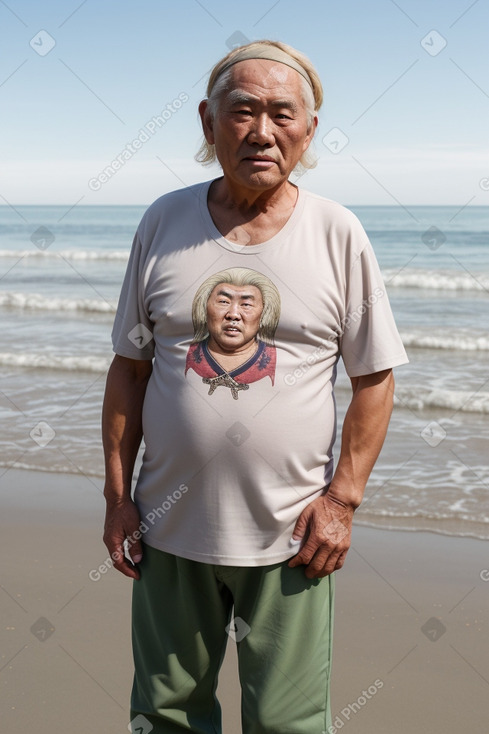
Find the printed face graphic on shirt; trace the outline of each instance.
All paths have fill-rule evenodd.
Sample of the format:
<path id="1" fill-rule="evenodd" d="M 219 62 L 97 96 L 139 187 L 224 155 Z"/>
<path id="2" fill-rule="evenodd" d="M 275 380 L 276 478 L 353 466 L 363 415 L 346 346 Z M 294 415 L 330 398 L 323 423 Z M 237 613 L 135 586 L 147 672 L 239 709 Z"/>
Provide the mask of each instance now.
<path id="1" fill-rule="evenodd" d="M 238 286 L 227 283 L 221 283 L 214 288 L 207 301 L 206 318 L 209 335 L 208 347 L 213 352 L 219 352 L 238 355 L 252 348 L 259 330 L 261 317 L 263 310 L 263 300 L 260 289 L 254 285 Z"/>
<path id="2" fill-rule="evenodd" d="M 249 390 L 249 384 L 268 376 L 274 385 L 276 354 L 273 339 L 280 315 L 280 296 L 276 287 L 269 278 L 258 272 L 247 268 L 231 268 L 215 274 L 202 283 L 195 295 L 192 306 L 192 317 L 194 328 L 194 338 L 187 355 L 185 374 L 192 368 L 209 387 L 208 395 L 212 395 L 219 385 L 229 388 L 234 399 L 238 399 L 238 391 Z"/>

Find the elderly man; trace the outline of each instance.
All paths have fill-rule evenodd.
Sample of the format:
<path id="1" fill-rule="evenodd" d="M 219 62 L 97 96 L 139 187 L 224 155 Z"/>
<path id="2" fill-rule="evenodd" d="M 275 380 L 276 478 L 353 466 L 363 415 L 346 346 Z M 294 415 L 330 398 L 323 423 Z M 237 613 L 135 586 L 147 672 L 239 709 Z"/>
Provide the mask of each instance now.
<path id="1" fill-rule="evenodd" d="M 317 125 L 323 91 L 317 74 L 305 55 L 278 42 L 259 41 L 232 51 L 214 67 L 200 112 L 205 140 L 198 160 L 219 160 L 222 177 L 162 196 L 146 212 L 136 233 L 113 331 L 115 357 L 108 376 L 103 415 L 107 511 L 104 539 L 120 571 L 133 579 L 133 641 L 135 668 L 131 717 L 134 732 L 220 732 L 220 707 L 214 693 L 228 635 L 237 640 L 244 734 L 319 734 L 331 725 L 329 694 L 333 607 L 333 572 L 341 568 L 350 544 L 352 519 L 384 440 L 392 407 L 393 367 L 407 362 L 370 243 L 356 217 L 338 204 L 298 188 L 288 180 L 296 165 L 309 165 L 306 154 Z M 191 381 L 187 358 L 193 341 L 192 308 L 196 289 L 214 275 L 239 268 L 252 269 L 272 283 L 281 299 L 273 345 L 276 351 L 275 380 L 257 380 L 234 401 L 222 386 L 212 392 L 201 380 Z M 243 293 L 229 281 L 215 292 L 223 338 L 209 340 L 215 376 L 225 378 L 254 359 L 256 344 L 258 291 Z M 344 422 L 339 460 L 333 470 L 332 448 L 335 440 L 334 380 L 340 355 L 352 384 L 352 399 Z M 146 450 L 132 501 L 132 470 L 143 435 Z M 129 542 L 130 559 L 122 553 Z"/>

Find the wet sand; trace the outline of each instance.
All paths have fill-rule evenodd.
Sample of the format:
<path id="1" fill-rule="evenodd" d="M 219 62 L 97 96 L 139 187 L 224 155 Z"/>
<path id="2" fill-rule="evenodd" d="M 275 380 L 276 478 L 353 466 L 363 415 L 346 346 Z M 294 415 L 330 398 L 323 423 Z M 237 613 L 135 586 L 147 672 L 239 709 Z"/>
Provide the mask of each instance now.
<path id="1" fill-rule="evenodd" d="M 131 582 L 111 569 L 94 582 L 88 575 L 108 558 L 101 539 L 104 507 L 100 478 L 9 470 L 0 477 L 0 511 L 2 539 L 0 611 L 2 636 L 0 683 L 2 703 L 2 730 L 11 734 L 50 734 L 127 733 L 129 692 L 131 687 L 130 610 Z M 333 728 L 328 734 L 344 731 L 348 734 L 453 734 L 484 731 L 487 725 L 487 699 L 489 692 L 488 626 L 489 554 L 487 542 L 420 532 L 402 532 L 356 527 L 346 566 L 336 574 L 336 608 L 332 694 Z M 230 639 L 217 693 L 222 702 L 225 734 L 240 734 L 239 699 L 235 643 Z"/>

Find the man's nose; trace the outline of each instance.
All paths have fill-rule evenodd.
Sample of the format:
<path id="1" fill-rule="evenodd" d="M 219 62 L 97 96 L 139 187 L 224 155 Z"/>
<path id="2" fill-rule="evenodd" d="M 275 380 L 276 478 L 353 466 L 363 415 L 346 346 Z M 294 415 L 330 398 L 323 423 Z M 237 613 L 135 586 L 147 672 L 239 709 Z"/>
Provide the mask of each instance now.
<path id="1" fill-rule="evenodd" d="M 249 134 L 248 138 L 249 142 L 263 146 L 267 145 L 270 146 L 274 144 L 274 137 L 272 129 L 273 123 L 268 114 L 264 113 L 255 118 L 253 122 L 252 129 Z"/>
<path id="2" fill-rule="evenodd" d="M 226 319 L 231 320 L 237 320 L 241 318 L 239 310 L 237 304 L 230 304 L 226 314 Z"/>

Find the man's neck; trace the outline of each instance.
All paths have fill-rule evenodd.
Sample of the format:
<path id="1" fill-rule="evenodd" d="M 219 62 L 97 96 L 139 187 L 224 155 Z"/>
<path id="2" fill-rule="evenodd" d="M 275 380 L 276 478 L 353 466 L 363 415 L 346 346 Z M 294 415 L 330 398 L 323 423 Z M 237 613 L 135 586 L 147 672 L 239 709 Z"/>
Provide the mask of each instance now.
<path id="1" fill-rule="evenodd" d="M 232 371 L 246 362 L 256 353 L 259 345 L 258 341 L 254 339 L 243 347 L 241 350 L 230 352 L 223 349 L 210 337 L 207 348 L 212 357 L 215 359 L 222 368 L 228 371 Z"/>
<path id="2" fill-rule="evenodd" d="M 260 191 L 240 189 L 230 186 L 224 177 L 213 182 L 210 187 L 208 197 L 208 208 L 216 226 L 224 237 L 241 245 L 254 245 L 268 240 L 280 231 L 292 214 L 298 197 L 298 188 L 286 180 L 273 190 Z"/>
<path id="3" fill-rule="evenodd" d="M 245 219 L 252 219 L 258 215 L 266 213 L 273 209 L 289 208 L 294 206 L 297 196 L 297 188 L 287 180 L 282 182 L 273 188 L 264 190 L 248 188 L 237 185 L 231 180 L 224 176 L 212 182 L 209 192 L 209 202 L 221 208 L 240 213 Z"/>

